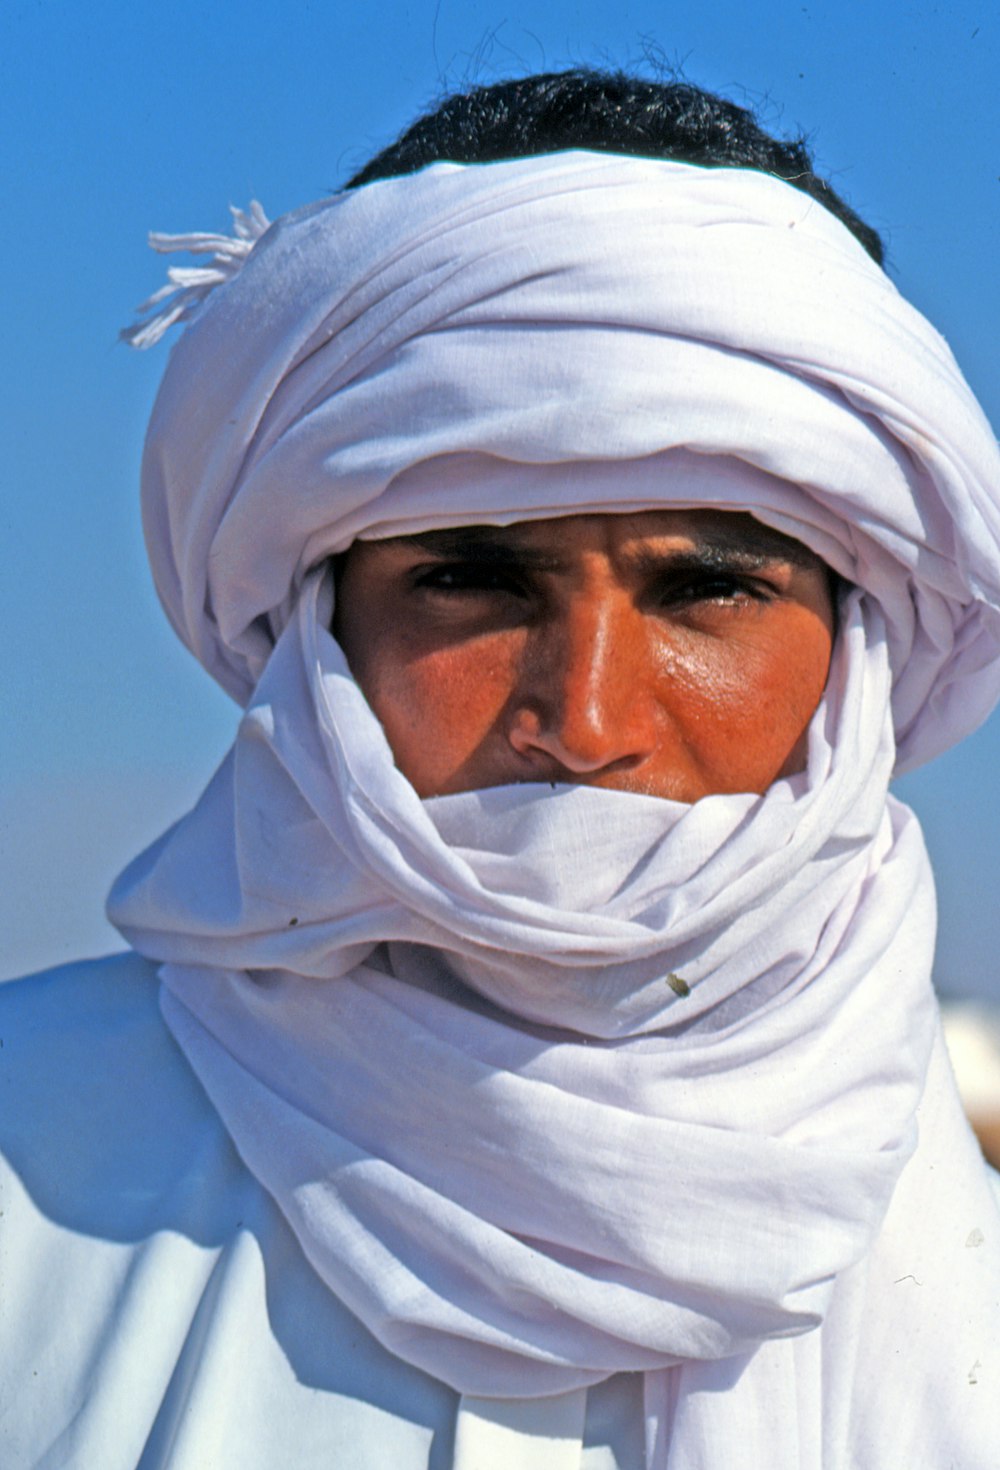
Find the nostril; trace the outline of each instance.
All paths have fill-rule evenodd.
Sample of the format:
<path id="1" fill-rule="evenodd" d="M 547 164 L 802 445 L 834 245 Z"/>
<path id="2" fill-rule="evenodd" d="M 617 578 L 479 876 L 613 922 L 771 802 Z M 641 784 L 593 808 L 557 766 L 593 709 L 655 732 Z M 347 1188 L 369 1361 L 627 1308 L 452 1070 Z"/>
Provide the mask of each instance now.
<path id="1" fill-rule="evenodd" d="M 510 743 L 519 755 L 530 755 L 531 751 L 537 748 L 541 735 L 541 723 L 533 712 L 528 710 L 518 710 L 510 726 L 509 737 Z"/>
<path id="2" fill-rule="evenodd" d="M 596 721 L 589 718 L 575 720 L 566 718 L 563 712 L 541 712 L 536 709 L 522 707 L 515 712 L 509 728 L 509 740 L 513 749 L 544 776 L 553 771 L 577 776 L 602 772 L 631 769 L 640 764 L 652 753 L 653 741 L 641 738 L 638 731 L 621 722 Z"/>

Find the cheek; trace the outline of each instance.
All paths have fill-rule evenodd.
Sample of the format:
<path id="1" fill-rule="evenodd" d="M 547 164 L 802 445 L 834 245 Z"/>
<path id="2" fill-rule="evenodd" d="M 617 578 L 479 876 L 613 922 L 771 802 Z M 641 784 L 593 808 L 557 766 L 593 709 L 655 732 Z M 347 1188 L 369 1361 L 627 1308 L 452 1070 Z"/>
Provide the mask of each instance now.
<path id="1" fill-rule="evenodd" d="M 737 790 L 763 793 L 775 779 L 803 768 L 805 753 L 805 734 L 825 688 L 833 639 L 827 620 L 807 608 L 779 608 L 780 615 L 741 636 L 692 642 L 673 652 L 662 688 L 702 781 L 701 795 Z"/>
<path id="2" fill-rule="evenodd" d="M 378 658 L 365 661 L 354 675 L 383 727 L 397 765 L 421 796 L 441 794 L 489 737 L 509 699 L 516 680 L 520 654 L 519 639 L 509 634 L 418 653 L 408 648 L 381 648 Z"/>

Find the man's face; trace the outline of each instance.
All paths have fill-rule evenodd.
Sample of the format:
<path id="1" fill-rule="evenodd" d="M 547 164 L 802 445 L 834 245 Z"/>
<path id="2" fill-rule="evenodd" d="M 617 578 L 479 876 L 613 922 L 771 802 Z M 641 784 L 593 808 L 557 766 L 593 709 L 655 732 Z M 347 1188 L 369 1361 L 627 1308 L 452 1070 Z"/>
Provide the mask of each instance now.
<path id="1" fill-rule="evenodd" d="M 339 573 L 334 629 L 357 681 L 385 730 L 397 764 L 422 798 L 517 782 L 572 782 L 692 802 L 711 793 L 765 791 L 775 779 L 803 768 L 806 730 L 826 684 L 835 619 L 828 571 L 810 551 L 741 513 L 675 510 L 625 514 L 587 514 L 494 527 L 478 526 L 352 545 Z"/>

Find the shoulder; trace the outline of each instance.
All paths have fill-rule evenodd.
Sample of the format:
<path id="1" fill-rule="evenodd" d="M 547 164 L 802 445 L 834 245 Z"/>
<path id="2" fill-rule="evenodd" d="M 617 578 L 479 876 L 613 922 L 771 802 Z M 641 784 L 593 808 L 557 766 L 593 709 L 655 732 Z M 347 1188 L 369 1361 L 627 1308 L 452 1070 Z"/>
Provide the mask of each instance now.
<path id="1" fill-rule="evenodd" d="M 160 1015 L 157 968 L 134 954 L 78 964 L 0 985 L 0 1273 L 4 1286 L 0 1331 L 0 1461 L 4 1466 L 163 1467 L 188 1457 L 221 1470 L 258 1470 L 279 1464 L 428 1466 L 428 1445 L 449 1432 L 454 1410 L 451 1392 L 385 1352 L 317 1278 L 274 1203 L 245 1167 Z"/>
<path id="2" fill-rule="evenodd" d="M 143 1233 L 150 1227 L 150 1200 L 179 1201 L 195 1161 L 212 1152 L 214 1167 L 229 1176 L 240 1169 L 223 1128 L 161 1017 L 156 965 L 133 953 L 68 965 L 0 985 L 0 1181 L 15 1181 L 46 1219 L 95 1236 Z"/>
<path id="3" fill-rule="evenodd" d="M 200 1091 L 160 1015 L 157 965 L 132 952 L 63 966 L 0 985 L 0 1116 L 5 1134 L 25 1128 L 36 1132 L 40 1113 L 50 1117 L 65 1103 L 78 1116 L 78 1126 L 100 1128 L 102 1106 L 130 1098 L 132 1108 L 189 1105 L 200 1098 Z M 86 1108 L 100 1110 L 86 1117 Z"/>
<path id="4" fill-rule="evenodd" d="M 24 976 L 0 982 L 0 1025 L 7 1024 L 7 1033 L 0 1031 L 5 1043 L 14 1042 L 16 1051 L 21 1043 L 44 1033 L 51 1034 L 74 1026 L 84 1019 L 110 1021 L 114 1015 L 122 1018 L 156 1010 L 159 983 L 157 964 L 132 951 L 97 958 L 81 960 Z"/>
<path id="5" fill-rule="evenodd" d="M 49 1043 L 61 1036 L 93 1039 L 106 1030 L 135 1025 L 142 1017 L 147 1027 L 157 1009 L 157 965 L 132 951 L 73 963 L 0 983 L 0 1037 L 5 1055 L 0 1062 L 17 1068 L 39 1043 Z"/>
<path id="6" fill-rule="evenodd" d="M 40 1109 L 48 1116 L 64 1097 L 92 1105 L 132 1084 L 145 1091 L 150 1064 L 159 1072 L 176 1070 L 174 1051 L 158 1009 L 157 967 L 133 952 L 64 966 L 0 985 L 0 1116 L 5 1137 L 37 1126 Z"/>

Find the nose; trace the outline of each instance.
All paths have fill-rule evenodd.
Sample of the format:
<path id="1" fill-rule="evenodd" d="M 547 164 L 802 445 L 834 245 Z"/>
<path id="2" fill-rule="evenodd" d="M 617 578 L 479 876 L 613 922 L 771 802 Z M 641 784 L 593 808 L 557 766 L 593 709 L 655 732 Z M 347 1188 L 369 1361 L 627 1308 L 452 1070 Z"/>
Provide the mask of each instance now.
<path id="1" fill-rule="evenodd" d="M 579 596 L 535 631 L 526 645 L 521 674 L 510 708 L 509 740 L 515 751 L 530 763 L 539 779 L 582 779 L 635 769 L 653 754 L 657 741 L 655 702 L 651 689 L 650 654 L 642 615 L 624 593 L 612 592 Z"/>

